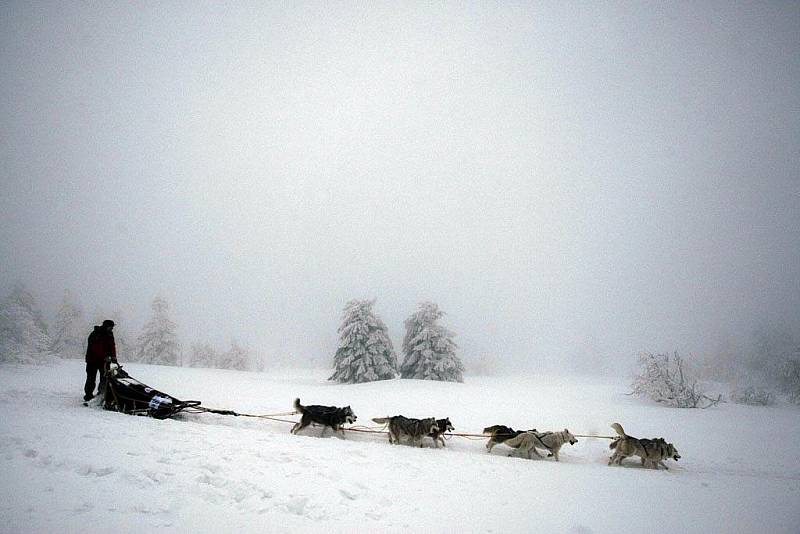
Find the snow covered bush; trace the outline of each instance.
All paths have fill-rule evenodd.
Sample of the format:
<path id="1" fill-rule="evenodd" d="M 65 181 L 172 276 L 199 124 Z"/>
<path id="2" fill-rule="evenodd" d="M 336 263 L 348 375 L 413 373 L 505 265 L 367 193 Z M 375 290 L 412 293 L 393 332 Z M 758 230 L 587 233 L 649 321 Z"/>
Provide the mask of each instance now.
<path id="1" fill-rule="evenodd" d="M 641 352 L 638 358 L 639 369 L 633 380 L 633 394 L 647 397 L 655 401 L 672 407 L 687 408 L 707 407 L 721 401 L 721 396 L 716 399 L 711 398 L 704 394 L 697 381 L 691 374 L 685 361 L 676 351 L 672 355 Z"/>
<path id="2" fill-rule="evenodd" d="M 457 346 L 452 340 L 453 333 L 436 322 L 445 314 L 433 302 L 424 302 L 419 305 L 418 310 L 405 321 L 406 333 L 402 347 L 404 359 L 400 369 L 402 378 L 463 382 L 463 376 L 464 366 L 455 353 Z"/>
<path id="3" fill-rule="evenodd" d="M 741 404 L 759 406 L 772 406 L 775 402 L 775 398 L 772 392 L 765 388 L 752 385 L 746 387 L 734 389 L 730 394 L 730 398 L 734 403 Z"/>
<path id="4" fill-rule="evenodd" d="M 346 304 L 343 313 L 342 323 L 338 330 L 340 337 L 338 348 L 334 357 L 334 374 L 328 379 L 344 383 L 359 383 L 396 378 L 397 372 L 397 360 L 391 341 L 388 336 L 388 330 L 382 320 L 373 313 L 374 300 L 352 300 Z"/>
<path id="5" fill-rule="evenodd" d="M 153 316 L 145 325 L 137 341 L 137 347 L 135 361 L 146 363 L 166 365 L 177 365 L 179 361 L 179 346 L 176 333 L 176 324 L 170 317 L 170 308 L 166 300 L 157 296 L 152 303 Z"/>

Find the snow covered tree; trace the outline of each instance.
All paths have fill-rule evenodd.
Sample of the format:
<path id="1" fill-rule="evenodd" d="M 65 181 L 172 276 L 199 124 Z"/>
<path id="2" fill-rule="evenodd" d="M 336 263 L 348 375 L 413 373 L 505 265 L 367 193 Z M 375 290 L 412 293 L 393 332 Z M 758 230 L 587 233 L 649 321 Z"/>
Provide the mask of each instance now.
<path id="1" fill-rule="evenodd" d="M 424 302 L 419 305 L 418 310 L 405 321 L 406 333 L 402 347 L 404 358 L 400 371 L 402 378 L 463 382 L 463 376 L 464 366 L 456 354 L 457 345 L 452 341 L 453 333 L 436 322 L 445 314 L 433 302 Z"/>
<path id="2" fill-rule="evenodd" d="M 193 343 L 190 350 L 189 361 L 188 363 L 190 367 L 213 368 L 217 366 L 217 354 L 214 348 L 207 342 L 203 342 L 201 343 Z"/>
<path id="3" fill-rule="evenodd" d="M 334 374 L 328 379 L 344 383 L 361 383 L 395 378 L 397 374 L 397 359 L 385 324 L 372 311 L 375 300 L 352 300 L 346 304 L 343 313 L 342 323 L 338 330 L 340 337 L 338 348 L 334 357 Z"/>
<path id="4" fill-rule="evenodd" d="M 179 364 L 180 348 L 177 340 L 176 329 L 176 324 L 170 317 L 170 308 L 166 300 L 157 296 L 152 303 L 153 316 L 145 325 L 142 332 L 138 337 L 135 361 L 163 365 L 175 365 Z"/>
<path id="5" fill-rule="evenodd" d="M 665 354 L 654 355 L 643 351 L 639 356 L 639 371 L 635 376 L 632 384 L 633 394 L 648 397 L 655 401 L 672 407 L 685 408 L 704 408 L 719 403 L 722 398 L 713 399 L 705 395 L 683 358 L 676 351 L 673 355 Z"/>
<path id="6" fill-rule="evenodd" d="M 216 367 L 222 369 L 245 370 L 248 368 L 250 354 L 249 350 L 239 345 L 236 340 L 232 340 L 229 350 L 219 355 Z"/>
<path id="7" fill-rule="evenodd" d="M 790 401 L 796 404 L 800 404 L 800 347 L 795 352 L 795 357 L 787 359 L 784 363 L 781 371 L 780 384 L 781 389 L 788 397 Z"/>
<path id="8" fill-rule="evenodd" d="M 51 341 L 46 331 L 42 316 L 32 295 L 19 283 L 0 304 L 0 361 L 24 363 L 42 363 L 52 358 Z"/>
<path id="9" fill-rule="evenodd" d="M 82 309 L 69 291 L 65 291 L 62 301 L 51 329 L 51 351 L 63 358 L 83 358 L 85 354 L 87 336 L 90 331 L 89 326 L 84 318 Z"/>

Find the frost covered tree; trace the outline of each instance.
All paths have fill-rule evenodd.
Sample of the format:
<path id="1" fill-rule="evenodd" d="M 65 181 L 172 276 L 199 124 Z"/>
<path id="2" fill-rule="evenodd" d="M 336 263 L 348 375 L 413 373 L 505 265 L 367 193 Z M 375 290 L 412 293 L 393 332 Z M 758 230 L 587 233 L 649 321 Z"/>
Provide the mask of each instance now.
<path id="1" fill-rule="evenodd" d="M 686 408 L 705 408 L 720 402 L 721 398 L 713 399 L 705 395 L 683 358 L 676 351 L 672 355 L 641 352 L 638 358 L 639 369 L 632 383 L 633 394 L 648 397 L 653 400 L 671 407 Z"/>
<path id="2" fill-rule="evenodd" d="M 444 314 L 434 302 L 424 302 L 419 305 L 418 310 L 405 321 L 406 332 L 402 347 L 404 358 L 400 371 L 402 378 L 459 382 L 463 382 L 463 376 L 464 366 L 456 354 L 457 345 L 453 341 L 454 333 L 437 323 Z"/>
<path id="3" fill-rule="evenodd" d="M 786 394 L 791 402 L 795 404 L 800 404 L 800 347 L 796 349 L 794 358 L 789 358 L 785 361 L 781 370 L 780 383 L 781 390 Z"/>
<path id="4" fill-rule="evenodd" d="M 24 363 L 42 363 L 53 358 L 50 349 L 52 344 L 45 327 L 41 314 L 31 293 L 23 286 L 18 283 L 0 304 L 0 361 Z"/>
<path id="5" fill-rule="evenodd" d="M 194 343 L 191 345 L 189 357 L 189 367 L 213 368 L 217 366 L 217 354 L 215 349 L 207 342 L 202 342 L 200 343 Z"/>
<path id="6" fill-rule="evenodd" d="M 232 340 L 230 348 L 219 355 L 216 367 L 222 369 L 245 370 L 248 368 L 250 353 L 248 349 L 240 346 L 236 340 Z"/>
<path id="7" fill-rule="evenodd" d="M 145 325 L 142 332 L 138 337 L 135 361 L 163 365 L 175 365 L 179 364 L 180 348 L 177 340 L 176 329 L 176 324 L 170 317 L 170 308 L 168 302 L 160 297 L 156 297 L 151 304 L 153 314 L 151 318 Z"/>
<path id="8" fill-rule="evenodd" d="M 52 351 L 63 358 L 83 358 L 85 353 L 85 344 L 89 329 L 80 306 L 69 291 L 65 291 L 51 330 Z"/>
<path id="9" fill-rule="evenodd" d="M 334 374 L 328 379 L 344 383 L 361 383 L 395 378 L 397 374 L 397 360 L 386 326 L 373 311 L 374 300 L 350 300 L 343 310 L 342 323 L 338 330 L 340 337 L 338 348 L 334 357 Z"/>

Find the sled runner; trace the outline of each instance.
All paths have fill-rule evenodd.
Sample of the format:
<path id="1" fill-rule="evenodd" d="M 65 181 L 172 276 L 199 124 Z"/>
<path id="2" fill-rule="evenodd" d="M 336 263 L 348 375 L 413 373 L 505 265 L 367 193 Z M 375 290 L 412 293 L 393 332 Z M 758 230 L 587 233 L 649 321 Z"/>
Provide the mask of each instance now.
<path id="1" fill-rule="evenodd" d="M 158 419 L 166 419 L 187 408 L 194 408 L 200 405 L 201 401 L 183 401 L 150 387 L 131 377 L 122 368 L 118 363 L 110 362 L 107 369 L 104 402 L 104 409 L 136 415 L 148 415 Z"/>

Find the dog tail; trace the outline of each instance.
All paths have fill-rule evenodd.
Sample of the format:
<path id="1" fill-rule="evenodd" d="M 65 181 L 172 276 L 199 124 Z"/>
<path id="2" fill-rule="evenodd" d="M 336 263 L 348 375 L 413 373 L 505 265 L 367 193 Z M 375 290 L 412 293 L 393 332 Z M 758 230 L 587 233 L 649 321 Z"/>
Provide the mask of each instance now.
<path id="1" fill-rule="evenodd" d="M 300 403 L 300 399 L 298 398 L 297 397 L 294 401 L 294 409 L 302 413 L 304 412 L 304 408 Z"/>
<path id="2" fill-rule="evenodd" d="M 390 419 L 389 417 L 384 417 L 386 418 L 372 418 L 372 421 L 379 424 L 383 424 L 388 423 Z"/>
<path id="3" fill-rule="evenodd" d="M 612 423 L 611 426 L 618 434 L 620 437 L 624 438 L 628 437 L 621 425 L 618 423 Z"/>

